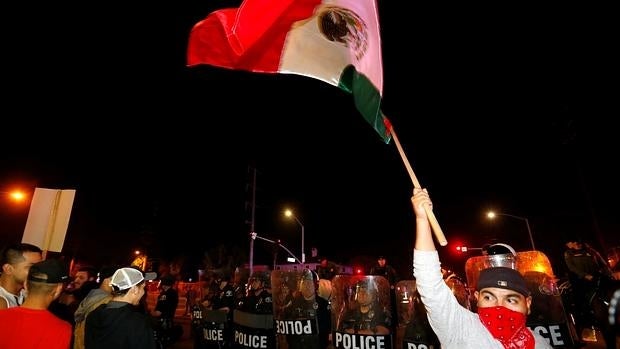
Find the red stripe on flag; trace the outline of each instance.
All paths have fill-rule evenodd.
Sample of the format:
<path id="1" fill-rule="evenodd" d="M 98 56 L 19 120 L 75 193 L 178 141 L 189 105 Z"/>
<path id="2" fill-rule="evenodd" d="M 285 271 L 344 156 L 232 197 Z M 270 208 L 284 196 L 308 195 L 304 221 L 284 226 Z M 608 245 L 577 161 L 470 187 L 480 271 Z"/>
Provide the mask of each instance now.
<path id="1" fill-rule="evenodd" d="M 321 4 L 321 0 L 245 0 L 238 9 L 223 9 L 211 13 L 203 20 L 197 23 L 191 31 L 188 45 L 187 60 L 187 65 L 208 64 L 233 69 L 240 69 L 255 72 L 278 72 L 281 56 L 286 36 L 294 22 L 308 18 L 313 14 L 315 7 Z"/>

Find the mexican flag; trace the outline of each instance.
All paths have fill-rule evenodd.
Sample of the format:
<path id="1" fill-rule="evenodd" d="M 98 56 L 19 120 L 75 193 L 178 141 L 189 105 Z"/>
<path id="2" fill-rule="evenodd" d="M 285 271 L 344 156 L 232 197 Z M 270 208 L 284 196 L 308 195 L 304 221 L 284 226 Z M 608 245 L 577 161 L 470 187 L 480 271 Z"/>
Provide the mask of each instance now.
<path id="1" fill-rule="evenodd" d="M 244 0 L 240 7 L 217 10 L 195 25 L 190 34 L 187 55 L 187 66 L 206 64 L 232 69 L 263 73 L 296 74 L 318 79 L 352 93 L 356 107 L 387 144 L 391 141 L 390 122 L 382 114 L 380 108 L 383 84 L 381 45 L 377 10 L 375 0 Z"/>

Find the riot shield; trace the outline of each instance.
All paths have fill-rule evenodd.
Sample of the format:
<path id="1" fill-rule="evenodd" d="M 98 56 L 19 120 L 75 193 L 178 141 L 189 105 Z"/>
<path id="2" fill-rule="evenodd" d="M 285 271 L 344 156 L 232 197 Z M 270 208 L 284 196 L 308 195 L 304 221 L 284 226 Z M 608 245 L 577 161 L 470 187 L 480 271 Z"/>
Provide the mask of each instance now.
<path id="1" fill-rule="evenodd" d="M 275 348 L 275 337 L 273 329 L 273 314 L 256 314 L 235 309 L 233 315 L 233 327 L 232 332 L 233 348 Z"/>
<path id="2" fill-rule="evenodd" d="M 416 288 L 416 284 L 415 280 L 402 280 L 397 283 L 395 288 L 396 294 L 396 314 L 398 317 L 398 326 L 396 332 L 394 348 L 398 349 L 440 349 L 439 342 L 428 321 L 425 308 L 421 301 Z"/>
<path id="3" fill-rule="evenodd" d="M 319 285 L 318 274 L 308 269 L 289 271 L 275 271 L 270 275 L 273 288 L 273 299 L 275 330 L 277 349 L 325 349 L 328 345 L 331 328 L 331 314 L 329 301 L 318 296 Z"/>
<path id="4" fill-rule="evenodd" d="M 319 287 L 317 292 L 318 296 L 319 296 L 327 300 L 327 301 L 331 301 L 332 295 L 332 283 L 330 279 L 319 279 Z"/>
<path id="5" fill-rule="evenodd" d="M 233 313 L 232 336 L 232 348 L 240 349 L 253 348 L 276 348 L 273 316 L 273 298 L 271 292 L 269 272 L 254 272 L 248 281 L 248 292 Z"/>
<path id="6" fill-rule="evenodd" d="M 388 280 L 381 276 L 337 275 L 332 280 L 332 327 L 333 331 L 332 338 L 332 343 L 335 348 L 349 349 L 354 348 L 376 349 L 381 348 L 388 349 L 393 348 L 392 315 L 390 292 L 390 286 Z"/>
<path id="7" fill-rule="evenodd" d="M 396 313 L 398 317 L 398 324 L 395 345 L 396 349 L 439 349 L 440 345 L 439 341 L 428 321 L 425 308 L 417 291 L 415 280 L 400 280 L 396 286 Z M 450 289 L 461 306 L 470 309 L 470 293 L 465 284 L 459 277 L 454 274 L 450 274 L 443 280 Z"/>
<path id="8" fill-rule="evenodd" d="M 230 325 L 226 312 L 219 310 L 210 310 L 197 303 L 192 307 L 192 326 L 194 334 L 194 349 L 217 349 L 230 347 Z"/>
<path id="9" fill-rule="evenodd" d="M 563 305 L 562 300 L 551 265 L 545 254 L 539 251 L 517 252 L 516 257 L 510 257 L 510 262 L 524 277 L 532 294 L 532 302 L 526 325 L 535 332 L 547 339 L 554 348 L 573 348 L 577 339 L 573 323 L 569 319 Z M 476 289 L 480 271 L 491 266 L 495 266 L 499 256 L 481 256 L 471 257 L 466 261 L 465 269 L 468 283 L 472 289 Z"/>
<path id="10" fill-rule="evenodd" d="M 471 310 L 472 296 L 470 290 L 461 278 L 455 276 L 453 277 L 449 277 L 443 280 L 451 290 L 453 294 L 456 298 L 459 304 L 464 307 Z"/>

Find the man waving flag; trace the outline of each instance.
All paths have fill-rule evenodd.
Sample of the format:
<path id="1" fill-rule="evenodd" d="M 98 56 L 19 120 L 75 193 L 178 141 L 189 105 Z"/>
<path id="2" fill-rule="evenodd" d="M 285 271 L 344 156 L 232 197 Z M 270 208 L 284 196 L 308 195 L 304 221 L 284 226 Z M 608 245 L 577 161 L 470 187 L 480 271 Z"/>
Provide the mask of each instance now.
<path id="1" fill-rule="evenodd" d="M 391 138 L 391 125 L 380 109 L 383 84 L 383 76 L 380 35 L 376 3 L 372 0 L 244 0 L 240 7 L 217 10 L 195 25 L 191 32 L 188 45 L 187 66 L 206 64 L 232 69 L 263 73 L 297 74 L 318 79 L 352 93 L 357 108 L 363 116 L 388 144 Z"/>

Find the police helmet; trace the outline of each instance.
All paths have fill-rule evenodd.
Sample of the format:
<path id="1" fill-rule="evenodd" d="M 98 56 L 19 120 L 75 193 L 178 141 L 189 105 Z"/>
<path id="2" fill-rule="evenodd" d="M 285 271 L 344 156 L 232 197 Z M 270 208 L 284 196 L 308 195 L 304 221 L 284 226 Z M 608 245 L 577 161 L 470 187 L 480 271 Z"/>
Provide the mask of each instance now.
<path id="1" fill-rule="evenodd" d="M 214 269 L 212 276 L 213 274 L 213 278 L 217 284 L 218 283 L 223 279 L 224 272 L 223 274 L 223 271 L 221 269 L 216 269 L 215 271 Z"/>
<path id="2" fill-rule="evenodd" d="M 271 276 L 269 272 L 267 271 L 255 271 L 250 277 L 248 281 L 249 286 L 250 285 L 255 281 L 259 281 L 262 283 L 262 287 L 267 288 L 269 288 L 271 283 L 270 276 Z"/>
<path id="3" fill-rule="evenodd" d="M 319 284 L 319 278 L 318 273 L 312 270 L 308 269 L 304 269 L 300 277 L 299 281 L 300 287 L 302 282 L 307 281 L 312 281 L 316 290 L 318 290 Z"/>
<path id="4" fill-rule="evenodd" d="M 483 248 L 483 254 L 487 256 L 487 267 L 503 267 L 516 268 L 516 258 L 517 254 L 513 247 L 507 244 L 503 243 L 496 243 L 484 246 Z"/>
<path id="5" fill-rule="evenodd" d="M 485 248 L 485 254 L 490 255 L 511 254 L 516 257 L 516 252 L 513 247 L 507 244 L 501 243 L 494 243 L 496 244 L 487 245 Z"/>
<path id="6" fill-rule="evenodd" d="M 574 242 L 582 244 L 584 243 L 584 240 L 582 236 L 573 232 L 566 232 L 562 234 L 561 234 L 563 242 L 566 243 L 570 242 Z"/>
<path id="7" fill-rule="evenodd" d="M 370 294 L 377 295 L 378 291 L 378 287 L 375 280 L 372 278 L 366 278 L 361 280 L 360 280 L 356 283 L 355 288 L 355 298 L 357 301 L 359 290 L 364 290 L 368 293 Z"/>

